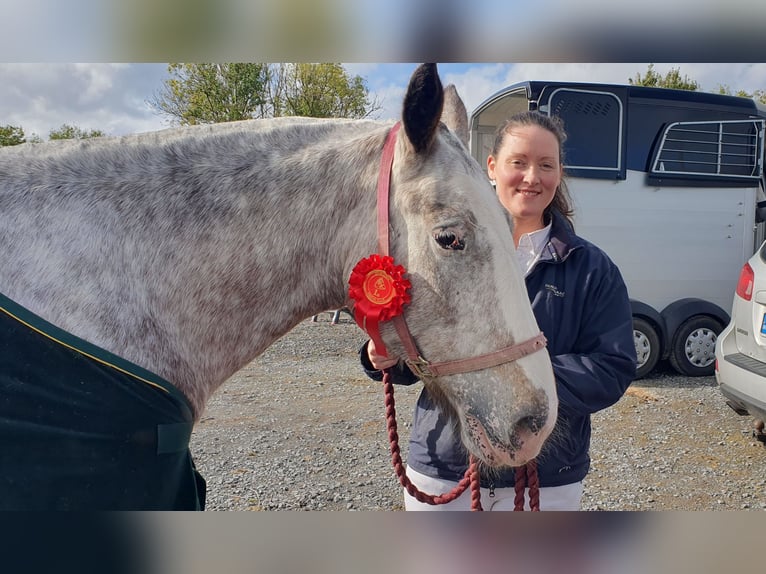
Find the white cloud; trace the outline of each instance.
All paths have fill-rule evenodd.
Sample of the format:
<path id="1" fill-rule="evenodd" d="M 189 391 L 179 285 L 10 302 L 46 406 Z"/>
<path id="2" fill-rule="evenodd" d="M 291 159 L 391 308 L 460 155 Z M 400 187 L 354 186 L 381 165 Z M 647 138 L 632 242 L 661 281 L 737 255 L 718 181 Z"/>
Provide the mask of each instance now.
<path id="1" fill-rule="evenodd" d="M 76 82 L 82 87 L 78 100 L 82 104 L 86 105 L 97 103 L 108 94 L 113 87 L 115 75 L 125 68 L 127 64 L 72 64 L 73 72 L 76 78 Z"/>
<path id="2" fill-rule="evenodd" d="M 46 139 L 50 130 L 59 128 L 63 123 L 75 124 L 84 129 L 100 129 L 111 135 L 121 135 L 165 128 L 169 123 L 147 106 L 147 102 L 162 86 L 162 81 L 168 77 L 166 64 L 49 64 L 0 64 L 0 125 L 20 125 L 28 136 L 35 133 Z M 495 92 L 515 82 L 526 80 L 586 81 L 625 84 L 638 73 L 645 74 L 648 63 L 486 63 L 482 64 L 440 64 L 439 69 L 444 83 L 454 83 L 470 112 Z M 656 63 L 655 68 L 661 75 L 674 68 L 700 84 L 704 91 L 717 91 L 719 85 L 727 85 L 732 91 L 766 89 L 766 64 L 745 64 Z M 344 65 L 351 74 L 364 77 L 370 90 L 382 107 L 373 117 L 388 120 L 399 119 L 407 83 L 416 63 L 350 63 Z"/>
<path id="3" fill-rule="evenodd" d="M 507 75 L 510 64 L 488 64 L 472 67 L 462 74 L 454 73 L 446 73 L 442 78 L 445 85 L 451 83 L 455 85 L 459 94 L 463 100 L 469 113 L 485 100 L 499 90 L 508 85 Z"/>
<path id="4" fill-rule="evenodd" d="M 144 103 L 161 85 L 165 66 L 153 64 L 100 64 L 0 64 L 0 125 L 13 125 L 22 127 L 28 137 L 35 133 L 45 139 L 50 131 L 66 123 L 76 125 L 84 130 L 98 129 L 115 136 L 165 127 L 161 119 Z"/>

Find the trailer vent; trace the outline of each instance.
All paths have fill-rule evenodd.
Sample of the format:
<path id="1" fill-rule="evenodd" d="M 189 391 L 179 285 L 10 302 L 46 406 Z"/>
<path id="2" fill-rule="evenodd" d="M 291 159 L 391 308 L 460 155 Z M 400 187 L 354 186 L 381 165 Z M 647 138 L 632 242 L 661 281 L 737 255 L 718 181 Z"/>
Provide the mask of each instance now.
<path id="1" fill-rule="evenodd" d="M 598 102 L 591 99 L 561 99 L 555 102 L 555 108 L 552 114 L 561 117 L 571 114 L 588 115 L 608 116 L 611 112 L 613 105 L 608 101 L 602 101 Z"/>

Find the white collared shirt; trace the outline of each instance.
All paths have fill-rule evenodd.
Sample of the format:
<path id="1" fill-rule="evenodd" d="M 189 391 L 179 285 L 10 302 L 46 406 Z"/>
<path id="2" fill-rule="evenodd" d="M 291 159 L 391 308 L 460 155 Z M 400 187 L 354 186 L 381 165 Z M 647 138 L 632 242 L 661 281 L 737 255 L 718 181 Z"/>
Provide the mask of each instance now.
<path id="1" fill-rule="evenodd" d="M 524 234 L 520 237 L 517 249 L 517 255 L 522 271 L 526 277 L 532 269 L 541 255 L 544 247 L 548 241 L 550 235 L 551 223 L 546 226 L 538 230 Z"/>

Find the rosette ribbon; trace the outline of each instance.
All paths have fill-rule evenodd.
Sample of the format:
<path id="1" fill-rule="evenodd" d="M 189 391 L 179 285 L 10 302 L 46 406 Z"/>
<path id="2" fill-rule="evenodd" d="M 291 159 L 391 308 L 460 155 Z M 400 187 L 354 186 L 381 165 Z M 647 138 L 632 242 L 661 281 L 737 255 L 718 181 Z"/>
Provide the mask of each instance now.
<path id="1" fill-rule="evenodd" d="M 395 264 L 392 257 L 373 254 L 357 263 L 351 273 L 349 280 L 349 297 L 354 300 L 354 317 L 358 325 L 370 336 L 378 353 L 383 356 L 387 356 L 386 348 L 380 337 L 380 323 L 387 321 L 403 313 L 403 307 L 412 300 L 408 292 L 411 286 L 410 281 L 403 277 L 406 272 L 403 266 Z"/>

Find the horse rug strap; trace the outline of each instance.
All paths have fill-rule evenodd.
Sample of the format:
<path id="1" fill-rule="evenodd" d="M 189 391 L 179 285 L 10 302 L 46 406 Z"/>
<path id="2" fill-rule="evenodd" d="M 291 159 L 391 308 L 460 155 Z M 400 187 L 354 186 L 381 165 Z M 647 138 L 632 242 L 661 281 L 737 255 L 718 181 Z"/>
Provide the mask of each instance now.
<path id="1" fill-rule="evenodd" d="M 192 411 L 183 395 L 164 379 L 56 327 L 0 294 L 0 510 L 200 510 L 204 508 L 205 484 L 195 467 L 188 447 L 193 423 Z"/>

